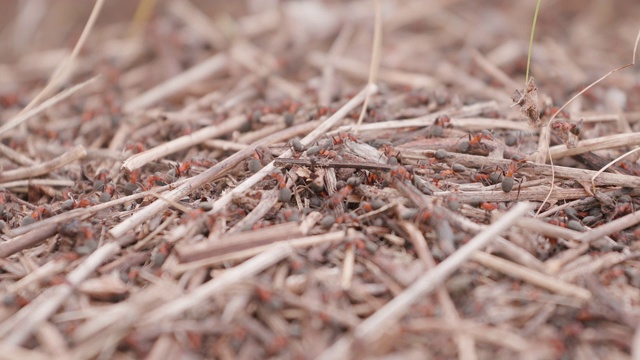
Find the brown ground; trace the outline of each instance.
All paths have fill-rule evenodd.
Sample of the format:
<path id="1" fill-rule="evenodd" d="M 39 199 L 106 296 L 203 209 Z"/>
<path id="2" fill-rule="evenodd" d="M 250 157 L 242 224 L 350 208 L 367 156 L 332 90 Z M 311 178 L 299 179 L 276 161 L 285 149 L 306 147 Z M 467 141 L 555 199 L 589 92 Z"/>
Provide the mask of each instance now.
<path id="1" fill-rule="evenodd" d="M 281 1 L 244 1 L 225 6 L 207 1 L 158 1 L 150 18 L 132 21 L 137 2 L 108 0 L 71 70 L 30 112 L 22 112 L 77 43 L 93 6 L 90 2 L 63 1 L 5 1 L 0 19 L 0 167 L 0 227 L 0 359 L 230 358 L 577 359 L 625 359 L 640 355 L 640 248 L 635 240 L 640 238 L 640 166 L 634 153 L 595 177 L 597 171 L 640 142 L 640 71 L 637 66 L 618 71 L 556 113 L 573 95 L 609 71 L 631 62 L 640 16 L 637 0 L 543 1 L 530 70 L 538 86 L 513 107 L 513 90 L 524 88 L 528 42 L 535 1 L 382 1 L 383 37 L 377 87 L 367 87 L 374 25 L 374 1 Z M 368 88 L 373 90 L 361 127 L 355 128 Z M 544 163 L 549 144 L 555 167 Z"/>

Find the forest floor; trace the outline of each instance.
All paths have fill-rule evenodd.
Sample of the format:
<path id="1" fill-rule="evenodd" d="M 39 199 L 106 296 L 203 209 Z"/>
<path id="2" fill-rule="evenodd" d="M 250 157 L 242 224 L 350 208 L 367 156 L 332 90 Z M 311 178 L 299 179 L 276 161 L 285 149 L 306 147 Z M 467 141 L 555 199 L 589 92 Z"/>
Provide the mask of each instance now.
<path id="1" fill-rule="evenodd" d="M 640 175 L 639 152 L 608 164 L 640 143 L 640 64 L 617 71 L 557 111 L 578 92 L 612 70 L 632 62 L 640 15 L 636 0 L 543 1 L 533 47 L 530 86 L 525 89 L 525 70 L 535 1 L 381 1 L 382 40 L 376 81 L 369 85 L 376 1 L 253 1 L 237 2 L 143 1 L 150 13 L 134 16 L 137 2 L 107 1 L 77 58 L 39 100 L 32 102 L 73 50 L 92 11 L 92 2 L 9 1 L 0 19 L 0 302 L 0 358 L 42 359 L 351 358 L 384 359 L 640 359 Z"/>

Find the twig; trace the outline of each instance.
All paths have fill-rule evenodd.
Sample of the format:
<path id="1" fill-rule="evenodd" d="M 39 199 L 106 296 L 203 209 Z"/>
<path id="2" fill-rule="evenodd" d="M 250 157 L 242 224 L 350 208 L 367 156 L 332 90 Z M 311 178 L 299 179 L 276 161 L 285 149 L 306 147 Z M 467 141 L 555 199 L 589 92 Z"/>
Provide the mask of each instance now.
<path id="1" fill-rule="evenodd" d="M 572 296 L 584 301 L 588 301 L 591 297 L 591 293 L 585 289 L 556 279 L 551 276 L 543 274 L 532 269 L 522 266 L 483 252 L 476 252 L 473 256 L 473 260 L 478 262 L 482 265 L 503 273 L 509 276 L 514 277 L 562 295 Z"/>
<path id="2" fill-rule="evenodd" d="M 141 167 L 150 162 L 171 154 L 199 144 L 206 140 L 227 134 L 243 126 L 246 121 L 246 117 L 242 115 L 230 118 L 220 124 L 209 126 L 189 134 L 180 137 L 143 152 L 134 155 L 125 160 L 122 167 L 128 171 L 132 171 Z"/>
<path id="3" fill-rule="evenodd" d="M 35 177 L 48 173 L 70 163 L 83 158 L 87 153 L 85 149 L 82 145 L 78 145 L 71 150 L 49 161 L 28 167 L 3 172 L 0 176 L 0 183 Z"/>
<path id="4" fill-rule="evenodd" d="M 34 108 L 22 112 L 2 126 L 0 129 L 0 137 L 4 136 L 6 132 L 34 116 L 55 105 L 69 97 L 80 90 L 94 83 L 101 76 L 96 76 L 82 83 L 76 85 L 50 98 Z"/>
<path id="5" fill-rule="evenodd" d="M 148 90 L 142 94 L 126 103 L 123 108 L 124 112 L 129 113 L 145 109 L 162 100 L 180 92 L 189 86 L 205 79 L 223 70 L 227 66 L 228 58 L 226 54 L 217 54 L 178 75 L 173 77 L 162 83 Z"/>

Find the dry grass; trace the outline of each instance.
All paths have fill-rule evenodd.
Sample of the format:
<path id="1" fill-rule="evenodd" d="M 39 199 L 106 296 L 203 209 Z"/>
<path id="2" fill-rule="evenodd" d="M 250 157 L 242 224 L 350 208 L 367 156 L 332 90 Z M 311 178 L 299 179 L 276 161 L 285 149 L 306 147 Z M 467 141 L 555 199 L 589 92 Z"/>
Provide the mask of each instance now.
<path id="1" fill-rule="evenodd" d="M 138 11 L 127 1 L 98 2 L 90 22 L 92 3 L 8 1 L 0 41 L 0 188 L 0 358 L 290 358 L 549 359 L 638 358 L 640 351 L 640 246 L 640 166 L 634 153 L 606 168 L 609 162 L 640 144 L 640 86 L 637 66 L 615 72 L 577 98 L 571 96 L 630 59 L 640 13 L 634 1 L 542 2 L 532 62 L 537 91 L 522 98 L 525 112 L 512 105 L 511 94 L 524 82 L 529 26 L 535 5 L 516 2 L 421 1 L 283 2 L 275 9 L 262 2 L 145 1 Z M 555 165 L 543 163 L 548 153 Z M 382 22 L 375 26 L 377 8 Z"/>

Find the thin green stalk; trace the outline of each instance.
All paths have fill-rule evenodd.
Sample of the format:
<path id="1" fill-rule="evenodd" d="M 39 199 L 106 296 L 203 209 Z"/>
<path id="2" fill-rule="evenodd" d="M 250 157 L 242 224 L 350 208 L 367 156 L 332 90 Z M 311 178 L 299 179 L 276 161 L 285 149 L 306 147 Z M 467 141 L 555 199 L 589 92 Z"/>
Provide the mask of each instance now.
<path id="1" fill-rule="evenodd" d="M 539 12 L 540 5 L 542 0 L 538 0 L 537 3 L 534 15 L 531 33 L 528 53 L 527 62 L 525 81 L 525 89 L 528 82 L 529 78 L 530 63 L 532 51 L 534 35 L 537 21 L 537 17 Z"/>

